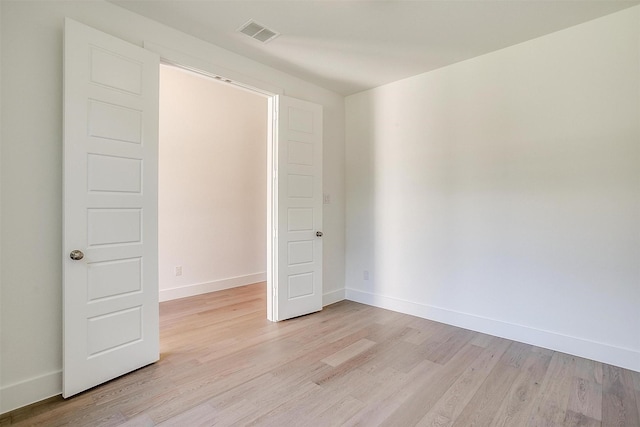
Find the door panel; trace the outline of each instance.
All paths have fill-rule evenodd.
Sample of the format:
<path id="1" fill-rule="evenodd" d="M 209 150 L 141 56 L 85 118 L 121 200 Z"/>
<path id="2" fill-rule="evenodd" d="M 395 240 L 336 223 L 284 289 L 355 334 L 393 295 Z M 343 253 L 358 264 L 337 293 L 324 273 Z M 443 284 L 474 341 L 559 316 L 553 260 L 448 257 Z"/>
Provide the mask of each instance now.
<path id="1" fill-rule="evenodd" d="M 282 320 L 322 310 L 322 239 L 315 234 L 322 231 L 322 106 L 280 95 L 278 99 L 278 117 L 276 167 L 277 206 L 276 247 L 278 248 L 277 259 L 275 316 L 275 320 Z"/>
<path id="2" fill-rule="evenodd" d="M 64 315 L 63 396 L 67 397 L 158 360 L 159 342 L 157 259 L 158 72 L 160 59 L 157 55 L 67 18 L 65 22 L 64 83 L 64 190 L 63 305 Z M 84 252 L 82 259 L 72 260 L 69 255 L 74 249 Z"/>

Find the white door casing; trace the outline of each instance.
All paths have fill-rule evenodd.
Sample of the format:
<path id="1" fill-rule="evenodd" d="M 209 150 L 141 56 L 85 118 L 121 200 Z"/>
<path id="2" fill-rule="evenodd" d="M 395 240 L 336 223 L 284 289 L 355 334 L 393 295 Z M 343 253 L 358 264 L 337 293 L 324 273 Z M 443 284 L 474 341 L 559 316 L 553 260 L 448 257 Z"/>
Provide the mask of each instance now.
<path id="1" fill-rule="evenodd" d="M 279 321 L 318 311 L 322 309 L 322 166 L 322 106 L 285 96 L 277 96 L 274 102 L 277 116 L 272 157 L 274 184 L 271 189 L 273 240 L 273 260 L 269 264 L 274 270 L 271 276 L 275 281 L 273 294 L 273 308 L 269 315 L 269 319 Z"/>
<path id="2" fill-rule="evenodd" d="M 65 25 L 64 69 L 63 302 L 63 396 L 67 397 L 158 360 L 159 352 L 157 229 L 158 101 L 159 56 L 155 54 L 66 18 Z M 79 249 L 85 256 L 79 260 L 71 260 L 70 252 Z"/>

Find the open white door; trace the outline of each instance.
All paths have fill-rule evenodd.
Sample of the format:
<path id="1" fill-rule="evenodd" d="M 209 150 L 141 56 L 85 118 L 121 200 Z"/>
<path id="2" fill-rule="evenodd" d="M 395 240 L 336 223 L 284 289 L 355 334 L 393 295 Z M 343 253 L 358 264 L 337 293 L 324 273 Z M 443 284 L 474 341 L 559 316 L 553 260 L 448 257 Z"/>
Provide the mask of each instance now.
<path id="1" fill-rule="evenodd" d="M 272 267 L 273 295 L 272 307 L 269 311 L 269 319 L 278 321 L 318 311 L 322 309 L 322 174 L 322 106 L 284 96 L 277 96 L 272 107 L 276 109 L 277 126 L 271 160 L 274 168 L 274 184 L 271 188 L 273 237 Z"/>
<path id="2" fill-rule="evenodd" d="M 159 351 L 157 228 L 158 100 L 159 57 L 155 54 L 71 20 L 65 20 L 64 78 L 64 143 L 63 334 L 63 396 L 67 397 L 158 360 Z"/>

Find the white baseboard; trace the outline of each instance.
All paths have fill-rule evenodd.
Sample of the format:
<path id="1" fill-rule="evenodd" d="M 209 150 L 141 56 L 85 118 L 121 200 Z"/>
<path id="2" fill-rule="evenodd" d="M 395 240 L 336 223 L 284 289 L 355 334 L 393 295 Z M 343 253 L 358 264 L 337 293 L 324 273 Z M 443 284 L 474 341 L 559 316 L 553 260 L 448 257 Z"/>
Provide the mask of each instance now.
<path id="1" fill-rule="evenodd" d="M 345 299 L 345 289 L 340 289 L 334 291 L 328 292 L 323 294 L 323 307 L 327 306 Z"/>
<path id="2" fill-rule="evenodd" d="M 210 282 L 187 285 L 179 287 L 167 289 L 161 289 L 159 292 L 159 298 L 160 302 L 198 295 L 202 294 L 251 284 L 261 282 L 266 280 L 266 272 L 262 272 L 248 275 L 229 278 Z"/>
<path id="3" fill-rule="evenodd" d="M 586 358 L 640 372 L 640 352 L 631 349 L 618 347 L 604 343 L 596 342 L 521 325 L 506 322 L 432 306 L 347 288 L 345 294 L 346 299 L 443 323 L 479 332 Z"/>
<path id="4" fill-rule="evenodd" d="M 0 414 L 2 414 L 40 401 L 61 394 L 62 390 L 62 371 L 56 371 L 54 372 L 5 386 L 0 389 Z"/>

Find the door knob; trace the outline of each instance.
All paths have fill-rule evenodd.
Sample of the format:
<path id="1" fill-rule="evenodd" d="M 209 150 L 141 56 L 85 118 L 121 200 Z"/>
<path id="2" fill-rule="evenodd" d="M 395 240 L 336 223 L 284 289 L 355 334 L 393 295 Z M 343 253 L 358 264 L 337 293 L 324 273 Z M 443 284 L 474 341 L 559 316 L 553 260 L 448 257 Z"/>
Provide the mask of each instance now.
<path id="1" fill-rule="evenodd" d="M 72 250 L 70 254 L 70 258 L 73 260 L 79 260 L 83 259 L 84 255 L 82 251 L 78 250 Z"/>
<path id="2" fill-rule="evenodd" d="M 317 231 L 316 234 L 317 237 L 321 237 L 323 236 L 323 232 L 319 231 Z"/>

